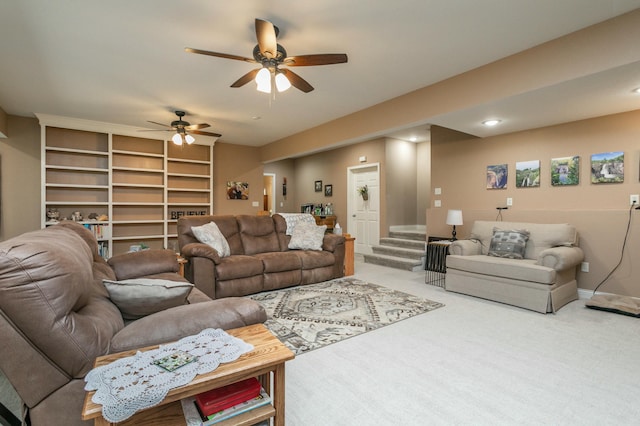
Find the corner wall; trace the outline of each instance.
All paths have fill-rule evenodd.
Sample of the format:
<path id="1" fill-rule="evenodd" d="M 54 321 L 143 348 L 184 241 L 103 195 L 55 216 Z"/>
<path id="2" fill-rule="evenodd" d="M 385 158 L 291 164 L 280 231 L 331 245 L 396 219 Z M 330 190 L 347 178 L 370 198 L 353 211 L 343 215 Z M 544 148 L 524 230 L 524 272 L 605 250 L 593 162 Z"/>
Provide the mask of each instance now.
<path id="1" fill-rule="evenodd" d="M 497 216 L 496 207 L 505 205 L 507 196 L 513 199 L 513 206 L 503 212 L 503 220 L 548 223 L 570 223 L 576 226 L 580 235 L 580 244 L 590 265 L 590 273 L 578 273 L 579 288 L 593 289 L 615 266 L 619 260 L 628 219 L 630 194 L 640 194 L 639 171 L 640 110 L 483 139 L 443 141 L 432 135 L 432 187 L 442 187 L 442 208 L 427 208 L 427 230 L 429 235 L 450 235 L 450 227 L 444 224 L 448 208 L 462 208 L 465 224 L 457 228 L 459 238 L 468 236 L 474 219 L 495 220 Z M 640 264 L 634 261 L 640 254 L 640 211 L 632 210 L 631 226 L 624 259 L 619 269 L 599 291 L 636 296 L 640 296 Z M 624 183 L 592 184 L 590 180 L 590 164 L 591 154 L 623 150 L 625 154 L 625 176 Z M 580 184 L 573 186 L 551 186 L 550 169 L 551 158 L 580 155 Z M 515 162 L 540 160 L 541 182 L 539 187 L 515 188 Z M 486 189 L 486 166 L 508 163 L 508 181 L 506 189 Z"/>

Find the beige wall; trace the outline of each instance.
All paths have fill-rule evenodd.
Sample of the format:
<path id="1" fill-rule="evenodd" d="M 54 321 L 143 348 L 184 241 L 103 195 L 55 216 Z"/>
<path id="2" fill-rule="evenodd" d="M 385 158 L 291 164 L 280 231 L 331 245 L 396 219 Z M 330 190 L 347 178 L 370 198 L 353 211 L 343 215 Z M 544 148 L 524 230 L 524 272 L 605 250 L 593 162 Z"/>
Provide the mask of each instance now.
<path id="1" fill-rule="evenodd" d="M 427 229 L 429 235 L 450 235 L 450 227 L 444 224 L 447 210 L 451 208 L 463 209 L 464 225 L 457 228 L 459 237 L 467 236 L 473 221 L 477 219 L 494 220 L 497 216 L 496 207 L 505 205 L 507 196 L 513 199 L 513 206 L 502 213 L 504 221 L 565 222 L 576 225 L 581 237 L 580 244 L 590 265 L 590 273 L 579 273 L 579 287 L 592 290 L 618 262 L 627 224 L 630 194 L 640 194 L 639 171 L 640 110 L 631 112 L 483 139 L 467 139 L 442 142 L 432 132 L 432 187 L 442 187 L 442 208 L 430 207 L 427 211 Z M 620 268 L 600 291 L 640 296 L 640 263 L 634 261 L 640 254 L 640 211 L 632 210 L 631 227 L 624 260 Z M 625 151 L 625 182 L 617 184 L 591 184 L 590 179 L 590 158 L 592 154 L 612 151 Z M 575 186 L 550 186 L 550 160 L 553 158 L 580 155 L 580 184 Z M 536 188 L 515 188 L 515 162 L 540 159 L 541 167 L 541 186 Z M 486 165 L 507 163 L 509 175 L 507 189 L 486 190 Z"/>
<path id="2" fill-rule="evenodd" d="M 385 145 L 385 168 L 387 183 L 385 198 L 381 198 L 389 208 L 387 210 L 387 226 L 417 224 L 417 179 L 416 175 L 417 163 L 417 144 L 400 140 L 387 138 Z"/>
<path id="3" fill-rule="evenodd" d="M 429 206 L 431 201 L 431 145 L 430 141 L 417 144 L 416 151 L 417 161 L 416 180 L 417 178 L 416 209 L 416 220 L 415 224 L 420 225 L 426 225 L 426 218 L 424 213 Z"/>
<path id="4" fill-rule="evenodd" d="M 253 147 L 221 143 L 217 143 L 214 147 L 213 161 L 214 195 L 213 212 L 218 215 L 233 214 L 255 214 L 263 208 L 263 166 L 259 158 L 259 151 Z M 249 182 L 249 200 L 228 200 L 226 193 L 226 186 L 228 181 Z M 253 206 L 253 202 L 257 202 L 258 206 Z"/>
<path id="5" fill-rule="evenodd" d="M 40 127 L 36 119 L 7 115 L 7 132 L 9 137 L 5 139 L 0 138 L 0 163 L 1 191 L 0 198 L 1 202 L 0 239 L 4 240 L 29 231 L 40 229 L 41 210 L 40 147 Z"/>
<path id="6" fill-rule="evenodd" d="M 293 158 L 281 161 L 270 163 L 264 165 L 264 173 L 273 173 L 276 177 L 276 207 L 275 212 L 297 212 L 299 208 L 295 201 L 295 189 L 294 182 L 296 181 L 295 176 L 295 168 Z M 285 177 L 287 181 L 287 194 L 283 196 L 283 184 Z"/>
<path id="7" fill-rule="evenodd" d="M 4 110 L 0 107 L 0 138 L 6 138 L 8 135 L 8 117 Z"/>

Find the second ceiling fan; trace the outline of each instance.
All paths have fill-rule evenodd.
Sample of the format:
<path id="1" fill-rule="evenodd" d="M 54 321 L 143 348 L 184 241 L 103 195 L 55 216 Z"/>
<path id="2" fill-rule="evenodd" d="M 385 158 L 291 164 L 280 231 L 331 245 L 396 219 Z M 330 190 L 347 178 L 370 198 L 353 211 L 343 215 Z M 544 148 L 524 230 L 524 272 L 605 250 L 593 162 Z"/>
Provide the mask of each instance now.
<path id="1" fill-rule="evenodd" d="M 288 67 L 305 66 L 326 65 L 344 63 L 348 61 L 347 55 L 342 53 L 338 54 L 320 54 L 293 56 L 288 56 L 284 47 L 277 43 L 278 28 L 268 21 L 260 19 L 255 19 L 255 27 L 258 44 L 254 48 L 252 58 L 185 47 L 186 52 L 261 64 L 262 67 L 251 71 L 241 77 L 230 86 L 233 87 L 241 87 L 253 80 L 257 83 L 259 91 L 270 93 L 274 84 L 280 92 L 292 85 L 303 92 L 307 93 L 315 89 L 309 83 L 297 74 L 286 68 L 280 68 L 280 64 Z"/>

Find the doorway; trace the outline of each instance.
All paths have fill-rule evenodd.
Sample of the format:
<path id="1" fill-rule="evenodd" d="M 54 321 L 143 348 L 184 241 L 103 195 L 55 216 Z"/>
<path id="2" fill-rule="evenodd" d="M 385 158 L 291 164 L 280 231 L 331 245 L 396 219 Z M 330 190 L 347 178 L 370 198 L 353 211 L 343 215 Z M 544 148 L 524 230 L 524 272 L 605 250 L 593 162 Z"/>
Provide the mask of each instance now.
<path id="1" fill-rule="evenodd" d="M 272 214 L 276 213 L 276 202 L 275 198 L 276 194 L 275 181 L 276 183 L 276 177 L 275 173 L 263 173 L 263 204 L 262 206 L 264 211 L 268 211 L 271 215 Z"/>
<path id="2" fill-rule="evenodd" d="M 348 191 L 347 200 L 348 230 L 352 237 L 355 237 L 354 252 L 362 254 L 372 254 L 372 247 L 379 244 L 380 230 L 380 188 L 379 163 L 358 166 L 350 167 L 347 170 L 348 180 L 347 185 Z M 357 189 L 366 185 L 368 189 L 368 201 L 362 198 Z"/>

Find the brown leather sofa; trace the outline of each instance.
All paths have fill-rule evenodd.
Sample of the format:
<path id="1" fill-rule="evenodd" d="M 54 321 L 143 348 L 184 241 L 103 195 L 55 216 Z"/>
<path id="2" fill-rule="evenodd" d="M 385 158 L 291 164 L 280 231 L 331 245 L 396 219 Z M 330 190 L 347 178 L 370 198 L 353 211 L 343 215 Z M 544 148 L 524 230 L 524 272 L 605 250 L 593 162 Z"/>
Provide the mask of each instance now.
<path id="1" fill-rule="evenodd" d="M 311 250 L 292 250 L 288 248 L 291 236 L 286 234 L 287 223 L 281 215 L 275 214 L 271 216 L 234 215 L 194 216 L 181 217 L 178 221 L 178 239 L 181 255 L 189 261 L 185 266 L 185 276 L 198 288 L 211 298 L 218 299 L 251 294 L 298 285 L 303 285 L 325 281 L 343 276 L 345 248 L 343 235 L 325 234 L 321 251 Z M 221 257 L 217 251 L 210 246 L 199 242 L 190 228 L 214 221 L 229 244 L 231 255 L 227 257 Z"/>
<path id="2" fill-rule="evenodd" d="M 176 255 L 170 250 L 152 250 L 112 257 L 108 265 L 99 255 L 97 243 L 91 232 L 78 224 L 64 222 L 59 225 L 28 233 L 0 243 L 0 340 L 2 344 L 0 367 L 23 401 L 32 425 L 82 425 L 94 423 L 81 421 L 81 409 L 85 396 L 84 377 L 91 368 L 97 356 L 174 341 L 207 328 L 230 329 L 266 321 L 265 309 L 253 301 L 240 298 L 212 300 L 194 287 L 185 303 L 129 322 L 124 320 L 119 309 L 110 299 L 102 280 L 121 280 L 134 277 L 161 278 L 176 281 L 186 281 L 179 275 Z"/>

